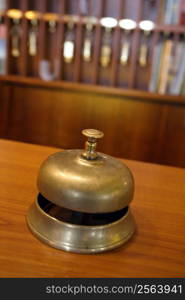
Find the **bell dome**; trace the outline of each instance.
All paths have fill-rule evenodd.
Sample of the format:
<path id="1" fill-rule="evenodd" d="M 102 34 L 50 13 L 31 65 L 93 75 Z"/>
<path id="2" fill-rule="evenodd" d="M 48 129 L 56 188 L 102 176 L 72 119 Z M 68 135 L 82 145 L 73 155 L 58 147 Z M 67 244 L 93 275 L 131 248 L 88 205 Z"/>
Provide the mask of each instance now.
<path id="1" fill-rule="evenodd" d="M 45 198 L 59 206 L 73 210 L 83 212 L 94 213 L 113 212 L 121 209 L 129 204 L 133 197 L 134 185 L 133 176 L 127 167 L 120 161 L 110 156 L 98 152 L 96 158 L 88 159 L 84 156 L 82 150 L 67 150 L 65 151 L 56 153 L 48 157 L 41 166 L 38 178 L 38 190 Z"/>

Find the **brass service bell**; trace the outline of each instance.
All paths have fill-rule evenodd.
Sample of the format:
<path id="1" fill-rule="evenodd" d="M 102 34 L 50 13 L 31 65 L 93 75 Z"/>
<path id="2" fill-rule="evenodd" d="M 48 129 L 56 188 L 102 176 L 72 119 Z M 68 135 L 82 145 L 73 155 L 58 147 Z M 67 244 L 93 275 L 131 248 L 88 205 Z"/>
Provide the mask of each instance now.
<path id="1" fill-rule="evenodd" d="M 128 240 L 133 235 L 135 228 L 135 223 L 129 207 L 130 202 L 133 198 L 134 190 L 134 182 L 132 174 L 128 168 L 120 161 L 108 155 L 102 153 L 96 152 L 97 139 L 102 138 L 104 134 L 100 131 L 93 129 L 86 129 L 81 132 L 87 137 L 85 150 L 66 150 L 50 155 L 43 163 L 40 168 L 37 184 L 39 192 L 36 200 L 29 209 L 27 216 L 27 223 L 32 232 L 42 241 L 56 248 L 78 253 L 97 253 L 113 249 L 120 246 Z"/>

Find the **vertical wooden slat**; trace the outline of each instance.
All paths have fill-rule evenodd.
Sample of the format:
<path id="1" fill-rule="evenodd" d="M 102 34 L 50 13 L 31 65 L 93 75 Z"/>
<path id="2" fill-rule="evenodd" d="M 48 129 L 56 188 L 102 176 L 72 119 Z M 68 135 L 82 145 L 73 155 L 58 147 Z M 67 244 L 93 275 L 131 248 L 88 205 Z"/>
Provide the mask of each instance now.
<path id="1" fill-rule="evenodd" d="M 60 9 L 59 7 L 61 14 L 62 17 L 66 12 L 66 1 L 68 0 L 60 0 Z"/>
<path id="2" fill-rule="evenodd" d="M 25 11 L 27 10 L 28 4 L 28 0 L 21 0 L 20 4 L 20 8 L 23 13 L 22 21 L 21 26 L 21 55 L 19 59 L 19 61 L 20 75 L 25 76 L 26 76 L 26 68 L 27 58 L 26 60 L 27 54 L 27 39 L 28 27 L 28 23 L 25 17 L 24 16 Z"/>
<path id="3" fill-rule="evenodd" d="M 102 29 L 100 23 L 98 22 L 95 29 L 95 46 L 94 50 L 93 65 L 93 71 L 92 82 L 93 84 L 97 84 L 98 80 L 98 76 L 99 60 L 100 49 L 101 45 L 102 33 Z M 97 17 L 100 19 L 103 15 L 104 10 L 105 8 L 105 4 L 106 4 L 104 0 L 100 0 L 102 1 L 99 1 L 99 15 Z"/>
<path id="4" fill-rule="evenodd" d="M 43 19 L 43 15 L 46 10 L 46 0 L 42 0 L 41 2 L 40 0 L 40 5 L 41 19 L 39 23 L 38 41 L 38 53 L 37 60 L 38 58 L 37 65 L 38 63 L 37 75 L 39 75 L 39 64 L 41 60 L 42 60 L 44 56 L 45 46 L 46 29 L 46 25 L 44 20 Z"/>
<path id="5" fill-rule="evenodd" d="M 28 6 L 28 1 L 30 0 L 20 0 L 20 9 L 25 12 L 27 10 Z"/>
<path id="6" fill-rule="evenodd" d="M 10 7 L 10 0 L 6 0 L 6 9 L 8 10 Z"/>
<path id="7" fill-rule="evenodd" d="M 7 16 L 6 13 L 4 17 L 4 21 L 6 28 L 6 74 L 10 74 L 10 20 Z M 7 8 L 7 11 L 10 7 L 10 0 L 7 0 L 6 10 Z"/>
<path id="8" fill-rule="evenodd" d="M 58 72 L 59 79 L 63 79 L 64 74 L 63 71 L 63 50 L 64 38 L 64 34 L 65 22 L 64 22 L 62 18 L 60 23 L 59 22 L 58 34 L 59 40 L 58 38 L 59 49 L 58 47 L 59 55 L 59 59 L 60 63 L 59 74 Z M 66 1 L 68 0 L 62 0 L 62 7 L 61 9 L 62 13 L 62 17 L 63 19 L 63 17 L 66 13 Z"/>
<path id="9" fill-rule="evenodd" d="M 65 13 L 65 0 L 59 0 L 59 4 L 58 8 L 59 18 L 56 35 L 56 42 L 54 46 L 53 44 L 53 55 L 56 59 L 57 64 L 56 77 L 57 80 L 60 80 L 62 76 L 62 71 L 63 63 L 62 56 L 63 46 L 62 46 L 64 38 L 64 23 L 62 19 L 62 18 Z M 56 66 L 55 67 L 56 69 Z"/>
<path id="10" fill-rule="evenodd" d="M 45 12 L 46 10 L 46 0 L 40 0 L 42 1 L 35 0 L 36 2 L 36 6 L 38 11 L 41 12 Z"/>
<path id="11" fill-rule="evenodd" d="M 136 28 L 133 33 L 132 41 L 132 45 L 131 50 L 132 48 L 131 55 L 131 65 L 129 77 L 128 87 L 130 88 L 134 88 L 135 84 L 135 77 L 137 69 L 137 63 L 139 47 L 140 31 L 138 28 Z M 139 3 L 139 7 L 138 14 L 136 22 L 139 24 L 140 21 L 142 17 L 142 13 L 143 7 L 144 5 L 143 0 L 140 0 Z"/>
<path id="12" fill-rule="evenodd" d="M 38 42 L 37 40 L 38 46 L 38 52 L 35 58 L 34 65 L 34 76 L 39 76 L 39 65 L 41 60 L 43 59 L 44 55 L 45 45 L 46 29 L 46 25 L 44 20 L 43 19 L 43 15 L 46 11 L 46 0 L 42 0 L 37 2 L 37 8 L 41 15 L 41 17 L 38 22 L 38 37 L 37 35 Z"/>
<path id="13" fill-rule="evenodd" d="M 83 27 L 81 17 L 80 18 L 80 19 L 76 26 L 76 30 L 75 45 L 75 57 L 74 74 L 74 81 L 77 82 L 80 80 L 80 76 L 81 58 L 82 39 L 82 33 Z"/>
<path id="14" fill-rule="evenodd" d="M 82 16 L 80 14 L 80 1 L 78 0 L 78 8 L 79 22 L 75 25 L 76 29 L 75 40 L 75 51 L 74 68 L 74 81 L 77 82 L 80 80 L 80 73 L 81 61 L 81 57 L 82 39 L 82 29 L 83 31 L 82 22 Z"/>
<path id="15" fill-rule="evenodd" d="M 118 23 L 118 25 L 115 29 L 114 38 L 112 42 L 112 52 L 113 50 L 112 60 L 111 85 L 114 86 L 117 84 L 117 75 L 119 59 L 120 51 L 121 33 L 121 29 Z M 118 21 L 123 18 L 123 14 L 125 3 L 126 0 L 120 0 L 119 3 Z"/>

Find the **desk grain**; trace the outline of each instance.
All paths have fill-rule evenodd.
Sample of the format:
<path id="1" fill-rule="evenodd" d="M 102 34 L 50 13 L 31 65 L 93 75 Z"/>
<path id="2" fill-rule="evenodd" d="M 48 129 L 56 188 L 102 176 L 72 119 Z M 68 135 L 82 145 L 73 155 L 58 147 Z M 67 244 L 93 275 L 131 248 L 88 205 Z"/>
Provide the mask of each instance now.
<path id="1" fill-rule="evenodd" d="M 49 247 L 36 239 L 30 232 L 26 225 L 25 218 L 28 208 L 35 199 L 37 193 L 36 182 L 38 170 L 42 161 L 49 155 L 58 149 L 9 141 L 0 140 L 0 277 L 124 277 L 185 277 L 185 170 L 183 169 L 133 161 L 123 160 L 133 172 L 135 179 L 135 194 L 132 209 L 137 225 L 137 231 L 132 239 L 123 247 L 107 253 L 91 255 L 84 255 L 69 253 Z"/>

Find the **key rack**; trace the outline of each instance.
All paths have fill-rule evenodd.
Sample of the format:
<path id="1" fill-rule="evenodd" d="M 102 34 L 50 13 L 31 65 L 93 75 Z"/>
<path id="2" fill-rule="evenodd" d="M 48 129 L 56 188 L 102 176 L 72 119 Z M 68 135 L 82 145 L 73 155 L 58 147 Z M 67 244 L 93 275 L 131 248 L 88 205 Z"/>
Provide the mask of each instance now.
<path id="1" fill-rule="evenodd" d="M 49 81 L 66 81 L 78 83 L 147 91 L 158 92 L 158 90 L 150 90 L 152 75 L 154 54 L 154 50 L 158 42 L 167 38 L 176 43 L 184 39 L 185 27 L 180 19 L 172 24 L 164 24 L 164 22 L 169 23 L 166 19 L 165 1 L 147 0 L 137 0 L 133 1 L 125 0 L 55 0 L 42 0 L 38 1 L 24 0 L 8 0 L 6 9 L 1 14 L 1 20 L 5 24 L 7 32 L 7 51 L 5 75 L 12 75 L 39 78 Z M 106 17 L 113 18 L 116 20 L 116 25 L 111 29 L 103 26 L 101 20 Z M 140 27 L 141 20 L 148 20 L 153 22 L 154 26 L 148 33 Z M 135 22 L 135 27 L 131 29 L 121 27 L 120 19 L 130 19 Z M 104 55 L 110 55 L 110 62 L 104 67 L 101 63 L 103 43 L 107 44 L 104 50 Z M 10 13 L 12 9 L 20 10 L 21 14 L 15 21 Z M 29 55 L 29 39 L 32 33 L 32 49 L 35 48 L 35 55 Z M 12 54 L 12 43 L 16 43 L 20 53 L 14 56 Z M 86 46 L 86 56 L 91 56 L 85 59 L 83 56 L 85 44 Z M 29 19 L 28 15 L 28 11 L 35 12 Z M 121 61 L 121 54 L 125 57 L 126 63 Z M 12 36 L 18 34 L 18 39 L 12 40 Z M 166 88 L 163 94 L 170 94 L 170 91 Z M 141 56 L 145 57 L 143 65 Z M 181 90 L 178 94 L 185 94 Z M 65 58 L 65 55 L 74 57 Z M 106 24 L 110 25 L 110 21 Z"/>

